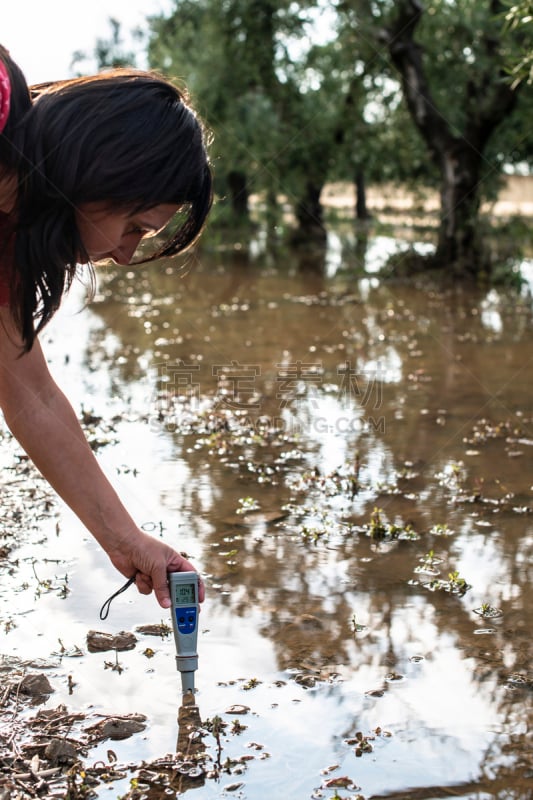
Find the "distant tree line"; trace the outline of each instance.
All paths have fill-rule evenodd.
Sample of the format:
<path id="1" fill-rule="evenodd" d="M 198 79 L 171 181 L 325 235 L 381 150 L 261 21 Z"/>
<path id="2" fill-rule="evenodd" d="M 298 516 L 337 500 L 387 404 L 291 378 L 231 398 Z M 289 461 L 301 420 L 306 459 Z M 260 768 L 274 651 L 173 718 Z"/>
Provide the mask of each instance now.
<path id="1" fill-rule="evenodd" d="M 265 219 L 274 230 L 287 203 L 295 213 L 293 240 L 320 242 L 327 238 L 321 196 L 328 181 L 353 181 L 356 199 L 355 214 L 360 219 L 367 217 L 365 186 L 387 182 L 435 185 L 440 191 L 440 225 L 432 264 L 461 277 L 490 271 L 490 258 L 480 223 L 480 204 L 493 194 L 504 165 L 533 163 L 531 70 L 532 1 L 487 0 L 401 0 L 175 0 L 170 13 L 148 18 L 145 39 L 149 65 L 185 83 L 214 136 L 212 149 L 219 209 L 228 223 L 249 223 L 251 194 L 264 198 Z M 99 41 L 99 66 L 125 62 L 130 54 L 121 52 L 119 30 L 115 25 L 112 42 Z"/>

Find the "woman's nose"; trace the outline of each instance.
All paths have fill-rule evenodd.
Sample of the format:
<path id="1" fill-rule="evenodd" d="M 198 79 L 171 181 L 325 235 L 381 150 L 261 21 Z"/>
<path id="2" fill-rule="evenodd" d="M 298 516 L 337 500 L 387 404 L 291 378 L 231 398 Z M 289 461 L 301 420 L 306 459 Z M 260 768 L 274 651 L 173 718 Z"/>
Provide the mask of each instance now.
<path id="1" fill-rule="evenodd" d="M 138 237 L 128 237 L 128 243 L 121 242 L 120 246 L 114 249 L 110 254 L 112 258 L 117 264 L 126 266 L 126 265 L 130 264 L 132 258 L 142 237 L 140 234 Z"/>

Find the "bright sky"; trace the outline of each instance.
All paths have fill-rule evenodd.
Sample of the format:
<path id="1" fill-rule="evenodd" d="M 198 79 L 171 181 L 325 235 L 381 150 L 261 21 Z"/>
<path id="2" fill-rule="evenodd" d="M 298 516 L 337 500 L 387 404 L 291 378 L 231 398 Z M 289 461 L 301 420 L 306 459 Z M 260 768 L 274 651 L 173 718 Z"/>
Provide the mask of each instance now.
<path id="1" fill-rule="evenodd" d="M 148 16 L 163 12 L 172 6 L 171 0 L 13 0 L 3 3 L 0 42 L 6 47 L 25 74 L 28 84 L 65 78 L 71 76 L 70 63 L 74 52 L 79 50 L 91 54 L 97 38 L 109 38 L 111 30 L 108 20 L 111 16 L 121 22 L 121 31 L 124 37 L 126 49 L 130 49 L 127 37 L 132 29 L 142 25 Z M 144 67 L 142 61 L 137 64 Z"/>

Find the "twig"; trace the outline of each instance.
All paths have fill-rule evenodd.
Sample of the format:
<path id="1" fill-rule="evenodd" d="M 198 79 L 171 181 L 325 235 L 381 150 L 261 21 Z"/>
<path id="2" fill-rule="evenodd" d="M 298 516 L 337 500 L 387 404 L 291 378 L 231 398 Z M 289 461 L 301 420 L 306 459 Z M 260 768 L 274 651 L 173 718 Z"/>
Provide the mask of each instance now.
<path id="1" fill-rule="evenodd" d="M 2 707 L 6 704 L 8 699 L 11 692 L 12 687 L 11 684 L 8 684 L 1 698 L 0 699 L 0 707 Z"/>
<path id="2" fill-rule="evenodd" d="M 13 779 L 21 781 L 25 781 L 33 779 L 41 779 L 50 777 L 57 774 L 61 772 L 61 767 L 57 767 L 53 768 L 49 768 L 37 771 L 32 771 L 24 773 L 16 773 L 13 775 Z"/>

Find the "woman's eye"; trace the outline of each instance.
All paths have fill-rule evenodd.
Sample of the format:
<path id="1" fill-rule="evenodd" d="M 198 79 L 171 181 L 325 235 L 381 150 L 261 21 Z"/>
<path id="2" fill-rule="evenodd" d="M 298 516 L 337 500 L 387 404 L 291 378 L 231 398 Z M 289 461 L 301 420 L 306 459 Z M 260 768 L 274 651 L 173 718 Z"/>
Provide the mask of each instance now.
<path id="1" fill-rule="evenodd" d="M 126 235 L 134 235 L 139 236 L 144 239 L 146 238 L 155 236 L 158 232 L 158 231 L 150 229 L 139 227 L 134 227 L 126 231 Z"/>

